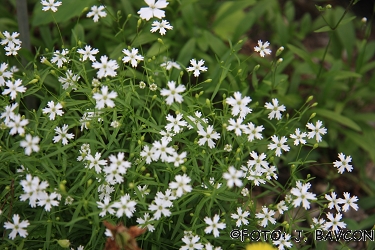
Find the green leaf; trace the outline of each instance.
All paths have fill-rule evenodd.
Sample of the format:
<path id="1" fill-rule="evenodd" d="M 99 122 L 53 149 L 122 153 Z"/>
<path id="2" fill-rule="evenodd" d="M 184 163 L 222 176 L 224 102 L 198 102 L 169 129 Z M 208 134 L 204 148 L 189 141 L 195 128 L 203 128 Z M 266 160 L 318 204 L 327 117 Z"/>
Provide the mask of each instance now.
<path id="1" fill-rule="evenodd" d="M 332 31 L 333 30 L 330 26 L 326 25 L 328 26 L 324 26 L 314 31 L 315 32 L 317 33 L 322 32 Z M 352 17 L 347 18 L 341 21 L 339 25 L 337 26 L 340 27 L 345 24 L 348 23 L 356 18 L 356 16 L 352 16 Z"/>
<path id="2" fill-rule="evenodd" d="M 182 48 L 177 59 L 177 61 L 184 65 L 188 64 L 189 60 L 192 59 L 192 56 L 195 49 L 196 42 L 195 38 L 190 38 L 188 42 L 186 42 L 184 46 Z"/>
<path id="3" fill-rule="evenodd" d="M 335 78 L 334 76 L 334 80 L 342 80 L 350 78 L 358 78 L 362 77 L 362 75 L 358 73 L 349 71 L 339 71 L 338 73 L 337 71 Z"/>
<path id="4" fill-rule="evenodd" d="M 318 73 L 318 68 L 316 64 L 311 60 L 311 56 L 305 51 L 301 49 L 296 47 L 296 46 L 289 44 L 287 44 L 287 47 L 293 52 L 303 59 L 304 59 L 306 63 L 308 63 L 311 69 L 314 73 Z"/>
<path id="5" fill-rule="evenodd" d="M 337 122 L 358 132 L 362 131 L 361 127 L 359 125 L 349 118 L 334 112 L 329 110 L 323 109 L 315 109 L 315 111 L 318 115 Z"/>

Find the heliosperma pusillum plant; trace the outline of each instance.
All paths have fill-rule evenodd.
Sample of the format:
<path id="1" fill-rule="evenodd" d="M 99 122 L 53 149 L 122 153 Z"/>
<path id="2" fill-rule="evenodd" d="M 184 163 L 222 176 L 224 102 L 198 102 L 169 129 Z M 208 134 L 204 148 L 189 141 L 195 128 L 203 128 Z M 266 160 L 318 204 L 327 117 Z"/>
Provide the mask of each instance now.
<path id="1" fill-rule="evenodd" d="M 242 230 L 280 230 L 285 233 L 276 239 L 266 239 L 280 249 L 289 248 L 296 244 L 291 237 L 301 226 L 301 218 L 296 217 L 295 208 L 311 211 L 311 206 L 320 211 L 318 217 L 306 221 L 312 228 L 302 234 L 307 238 L 315 229 L 336 230 L 345 228 L 341 212 L 346 212 L 351 208 L 357 210 L 357 197 L 345 192 L 340 199 L 333 190 L 319 196 L 310 192 L 312 176 L 304 180 L 298 173 L 308 162 L 308 154 L 302 161 L 299 156 L 303 150 L 314 150 L 327 132 L 321 120 L 312 121 L 314 114 L 305 125 L 300 122 L 308 109 L 314 106 L 311 96 L 297 113 L 290 118 L 286 107 L 274 97 L 262 105 L 252 104 L 252 98 L 236 90 L 228 90 L 228 95 L 218 103 L 200 100 L 209 81 L 197 84 L 183 83 L 182 74 L 176 79 L 170 79 L 171 70 L 192 72 L 194 78 L 208 70 L 203 60 L 191 59 L 188 68 L 170 60 L 147 60 L 137 48 L 124 48 L 122 62 L 140 70 L 143 61 L 144 81 L 126 77 L 120 71 L 125 70 L 121 63 L 101 54 L 93 44 L 70 49 L 66 48 L 41 56 L 42 67 L 32 79 L 22 76 L 16 67 L 1 61 L 0 78 L 4 106 L 1 113 L 3 136 L 1 159 L 12 173 L 8 179 L 14 179 L 15 196 L 21 203 L 1 203 L 1 216 L 8 238 L 18 243 L 24 238 L 34 237 L 41 241 L 53 242 L 63 236 L 58 228 L 71 221 L 70 230 L 83 220 L 96 224 L 105 231 L 100 221 L 107 220 L 148 229 L 140 239 L 141 245 L 154 244 L 155 240 L 166 242 L 171 247 L 184 249 L 223 249 L 244 243 L 231 240 L 245 238 Z M 161 0 L 155 1 L 144 1 L 150 6 L 139 9 L 139 17 L 147 22 L 156 18 L 165 18 L 163 9 L 170 3 Z M 85 240 L 78 235 L 56 242 L 62 246 L 71 246 L 70 240 L 81 243 L 77 249 L 105 243 L 103 237 L 87 226 L 85 235 L 93 235 Z M 21 44 L 17 33 L 4 31 L 1 42 L 8 56 L 16 56 Z M 37 222 L 58 217 L 60 222 L 49 228 L 55 238 L 38 239 L 29 228 L 44 228 Z M 298 152 L 290 168 L 291 176 L 283 187 L 278 180 L 279 168 L 288 165 L 284 160 L 291 149 Z M 37 111 L 21 110 L 22 97 L 36 92 L 42 107 Z M 351 157 L 340 153 L 333 165 L 341 173 L 352 171 Z M 61 84 L 60 91 L 53 92 L 43 83 L 47 75 L 46 67 Z M 173 27 L 169 22 L 154 20 L 150 32 L 159 31 L 162 36 Z M 87 16 L 97 22 L 107 14 L 104 6 L 93 6 Z M 271 54 L 270 43 L 259 41 L 254 49 L 262 57 Z M 42 1 L 44 11 L 57 11 L 62 2 Z M 271 203 L 257 201 L 265 194 L 271 197 Z M 83 93 L 87 98 L 74 99 L 75 93 Z M 27 203 L 30 208 L 25 214 L 22 209 Z M 94 237 L 103 239 L 95 244 Z M 27 112 L 27 120 L 20 112 Z M 114 236 L 107 229 L 106 236 Z M 326 206 L 335 212 L 325 210 Z"/>

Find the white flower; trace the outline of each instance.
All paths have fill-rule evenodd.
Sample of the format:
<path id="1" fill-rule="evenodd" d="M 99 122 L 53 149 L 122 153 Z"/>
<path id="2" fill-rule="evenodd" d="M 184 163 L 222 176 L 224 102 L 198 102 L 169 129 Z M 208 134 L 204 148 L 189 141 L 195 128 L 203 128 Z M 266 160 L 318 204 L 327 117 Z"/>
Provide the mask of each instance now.
<path id="1" fill-rule="evenodd" d="M 132 67 L 137 67 L 138 63 L 138 61 L 143 61 L 144 59 L 144 57 L 138 54 L 138 49 L 132 48 L 132 50 L 130 51 L 126 49 L 123 49 L 122 51 L 125 55 L 122 59 L 123 62 L 126 63 L 130 61 Z"/>
<path id="2" fill-rule="evenodd" d="M 113 100 L 111 100 L 117 97 L 117 93 L 114 91 L 110 91 L 112 92 L 108 93 L 108 86 L 103 86 L 101 89 L 101 93 L 94 93 L 93 97 L 96 101 L 96 107 L 97 109 L 101 109 L 105 107 L 105 105 L 111 108 L 115 107 L 115 104 Z"/>
<path id="3" fill-rule="evenodd" d="M 59 195 L 58 194 L 54 192 L 49 195 L 45 192 L 44 191 L 40 197 L 39 196 L 38 206 L 44 206 L 45 211 L 50 211 L 51 207 L 54 206 L 58 206 L 59 204 L 60 203 L 56 200 L 53 199 L 58 198 Z"/>
<path id="4" fill-rule="evenodd" d="M 242 99 L 242 95 L 240 92 L 236 92 L 234 93 L 234 97 L 235 98 L 231 97 L 226 98 L 226 103 L 232 106 L 231 114 L 234 116 L 235 116 L 239 115 L 242 119 L 243 118 L 248 114 L 252 112 L 252 109 L 248 108 L 247 105 L 252 101 L 250 97 L 246 96 L 243 98 Z"/>
<path id="5" fill-rule="evenodd" d="M 13 120 L 16 114 L 15 115 L 14 110 L 18 107 L 18 103 L 14 103 L 10 106 L 11 105 L 7 105 L 5 108 L 5 111 L 2 113 L 1 114 L 0 119 L 5 118 L 4 121 L 5 124 L 8 124 L 12 118 L 12 120 Z"/>
<path id="6" fill-rule="evenodd" d="M 135 207 L 137 203 L 136 201 L 130 199 L 130 195 L 128 194 L 126 194 L 119 199 L 121 200 L 116 202 L 111 206 L 118 209 L 116 213 L 116 216 L 119 218 L 123 216 L 124 214 L 129 218 L 131 218 L 136 209 Z"/>
<path id="7" fill-rule="evenodd" d="M 262 212 L 257 213 L 255 216 L 256 218 L 261 219 L 263 220 L 258 223 L 262 226 L 265 227 L 266 227 L 269 221 L 271 224 L 275 224 L 276 222 L 276 220 L 272 217 L 275 215 L 275 211 L 273 210 L 268 211 L 268 208 L 264 206 L 262 208 Z"/>
<path id="8" fill-rule="evenodd" d="M 162 9 L 161 11 L 162 8 L 166 8 L 169 3 L 165 0 L 159 0 L 155 2 L 155 0 L 145 0 L 146 4 L 150 7 L 143 7 L 137 12 L 140 16 L 143 19 L 147 20 L 147 21 L 153 17 L 158 17 L 156 18 L 162 19 L 164 16 L 165 18 L 165 13 Z"/>
<path id="9" fill-rule="evenodd" d="M 120 68 L 119 67 L 119 66 L 115 60 L 108 60 L 108 56 L 104 55 L 100 57 L 101 63 L 97 62 L 93 62 L 92 67 L 99 70 L 97 73 L 97 77 L 100 79 L 104 77 L 111 76 L 113 77 L 117 75 L 116 69 Z"/>
<path id="10" fill-rule="evenodd" d="M 21 147 L 25 148 L 25 153 L 26 155 L 30 155 L 32 151 L 37 152 L 39 151 L 39 146 L 38 144 L 40 140 L 39 136 L 33 137 L 29 134 L 27 134 L 25 138 L 25 140 L 21 141 L 20 144 Z"/>
<path id="11" fill-rule="evenodd" d="M 30 225 L 30 224 L 28 220 L 24 220 L 20 222 L 19 223 L 20 218 L 18 214 L 14 214 L 13 217 L 13 222 L 15 223 L 5 222 L 4 224 L 4 228 L 7 229 L 12 229 L 11 233 L 9 234 L 9 238 L 13 240 L 14 240 L 17 234 L 18 234 L 25 239 L 28 234 L 27 230 L 23 229 L 26 228 Z"/>
<path id="12" fill-rule="evenodd" d="M 99 51 L 99 50 L 95 48 L 91 48 L 91 46 L 89 45 L 85 45 L 85 49 L 80 48 L 76 50 L 78 51 L 77 52 L 83 56 L 82 61 L 86 61 L 88 59 L 95 63 L 96 59 L 95 56 Z"/>
<path id="13" fill-rule="evenodd" d="M 279 240 L 273 241 L 273 244 L 278 246 L 278 249 L 280 250 L 284 250 L 284 246 L 286 248 L 290 248 L 294 245 L 290 242 L 291 236 L 291 235 L 283 233 L 280 238 Z"/>
<path id="14" fill-rule="evenodd" d="M 18 54 L 18 50 L 22 49 L 21 48 L 21 46 L 19 45 L 17 45 L 13 43 L 3 48 L 6 50 L 6 56 L 10 56 L 14 55 L 14 56 Z"/>
<path id="15" fill-rule="evenodd" d="M 235 120 L 232 118 L 230 118 L 228 122 L 229 122 L 229 126 L 227 126 L 227 130 L 230 131 L 234 130 L 236 136 L 241 136 L 243 131 L 246 129 L 246 125 L 242 124 L 243 120 L 243 118 L 237 118 L 237 120 Z"/>
<path id="16" fill-rule="evenodd" d="M 146 163 L 149 164 L 152 162 L 153 158 L 153 157 L 155 150 L 152 146 L 151 148 L 147 145 L 146 144 L 143 148 L 143 149 L 140 154 L 141 157 L 146 159 Z"/>
<path id="17" fill-rule="evenodd" d="M 12 78 L 13 74 L 13 72 L 9 71 L 6 70 L 8 66 L 8 64 L 6 63 L 1 63 L 0 68 L 0 86 L 4 86 L 6 81 L 5 79 L 8 78 L 8 79 Z"/>
<path id="18" fill-rule="evenodd" d="M 213 139 L 217 140 L 220 139 L 220 133 L 217 133 L 214 129 L 212 125 L 208 125 L 207 127 L 207 131 L 206 132 L 200 122 L 197 125 L 198 130 L 197 133 L 203 137 L 199 139 L 198 144 L 201 146 L 205 144 L 207 141 L 207 143 L 210 149 L 211 148 L 215 147 L 215 143 L 213 140 Z"/>
<path id="19" fill-rule="evenodd" d="M 288 151 L 289 151 L 290 147 L 286 145 L 283 144 L 287 142 L 287 138 L 284 136 L 280 137 L 282 138 L 280 140 L 279 137 L 275 135 L 271 136 L 271 138 L 274 143 L 272 143 L 268 145 L 268 149 L 272 150 L 276 149 L 275 153 L 279 158 L 281 155 L 281 150 Z"/>
<path id="20" fill-rule="evenodd" d="M 53 142 L 56 143 L 62 140 L 62 144 L 64 145 L 68 144 L 68 139 L 72 139 L 74 138 L 74 134 L 70 133 L 66 133 L 68 132 L 68 125 L 66 124 L 64 124 L 63 127 L 57 127 L 54 129 L 57 135 L 53 138 Z"/>
<path id="21" fill-rule="evenodd" d="M 236 226 L 239 227 L 243 224 L 242 223 L 245 225 L 248 225 L 249 221 L 245 218 L 248 217 L 250 214 L 251 213 L 247 211 L 243 212 L 241 207 L 238 207 L 237 210 L 237 214 L 231 214 L 231 218 L 237 220 L 236 222 Z"/>
<path id="22" fill-rule="evenodd" d="M 254 159 L 252 160 L 247 160 L 249 161 L 247 163 L 249 167 L 251 167 L 255 166 L 255 171 L 263 173 L 266 168 L 268 167 L 269 163 L 266 161 L 263 160 L 267 158 L 267 155 L 263 153 L 261 153 L 258 157 L 258 153 L 254 151 L 253 150 L 250 154 L 250 156 Z"/>
<path id="23" fill-rule="evenodd" d="M 180 65 L 177 63 L 173 61 L 167 61 L 159 65 L 162 67 L 165 67 L 167 71 L 168 70 L 171 70 L 173 67 L 177 69 L 181 69 Z"/>
<path id="24" fill-rule="evenodd" d="M 194 76 L 197 77 L 200 75 L 200 71 L 204 72 L 207 71 L 208 68 L 205 66 L 203 66 L 204 62 L 204 60 L 202 59 L 197 62 L 196 59 L 192 59 L 191 58 L 190 63 L 192 66 L 187 68 L 187 71 L 194 71 Z"/>
<path id="25" fill-rule="evenodd" d="M 3 45 L 21 45 L 22 42 L 17 38 L 20 34 L 17 32 L 13 32 L 11 35 L 8 31 L 4 31 L 3 34 L 3 36 L 6 38 L 2 39 L 2 40 L 0 44 Z"/>
<path id="26" fill-rule="evenodd" d="M 351 207 L 355 210 L 357 211 L 359 207 L 358 206 L 358 205 L 354 203 L 358 201 L 358 200 L 357 196 L 350 197 L 350 193 L 346 192 L 343 193 L 345 199 L 340 198 L 339 200 L 341 204 L 344 204 L 342 209 L 343 209 L 344 212 L 346 212 L 350 209 L 348 208 Z"/>
<path id="27" fill-rule="evenodd" d="M 7 80 L 6 85 L 7 88 L 8 86 L 8 89 L 3 89 L 5 90 L 1 93 L 4 95 L 6 95 L 10 94 L 11 99 L 13 100 L 16 98 L 17 94 L 17 93 L 21 93 L 25 92 L 27 88 L 23 86 L 22 85 L 22 81 L 21 79 L 17 79 L 16 81 Z"/>
<path id="28" fill-rule="evenodd" d="M 175 178 L 176 182 L 173 182 L 169 183 L 169 188 L 173 189 L 177 189 L 176 191 L 176 195 L 177 197 L 181 197 L 184 193 L 187 193 L 192 191 L 192 189 L 191 185 L 187 185 L 191 182 L 190 176 L 189 178 L 185 173 L 183 176 L 179 175 L 176 175 Z"/>
<path id="29" fill-rule="evenodd" d="M 352 160 L 351 156 L 347 156 L 347 158 L 343 153 L 339 153 L 338 156 L 340 160 L 341 161 L 336 161 L 332 164 L 334 164 L 334 167 L 338 168 L 338 172 L 341 174 L 343 174 L 346 169 L 350 173 L 353 169 L 352 165 L 349 164 Z"/>
<path id="30" fill-rule="evenodd" d="M 172 147 L 168 147 L 169 140 L 168 142 L 168 140 L 164 138 L 159 141 L 155 141 L 153 144 L 153 153 L 152 158 L 155 162 L 156 161 L 160 158 L 162 162 L 167 162 L 169 158 L 169 155 L 172 155 L 175 151 L 176 150 Z"/>
<path id="31" fill-rule="evenodd" d="M 59 50 L 57 50 L 55 51 L 51 60 L 52 63 L 56 63 L 59 69 L 60 68 L 62 67 L 63 63 L 65 63 L 69 61 L 70 60 L 66 58 L 66 54 L 67 56 L 69 52 L 67 49 L 63 49 L 61 52 L 61 54 Z"/>
<path id="32" fill-rule="evenodd" d="M 336 210 L 338 212 L 340 212 L 341 209 L 339 205 L 340 204 L 343 202 L 339 199 L 338 200 L 335 192 L 331 192 L 331 196 L 330 196 L 327 194 L 325 194 L 325 198 L 329 201 L 330 201 L 328 205 L 328 208 L 333 209 L 334 206 Z"/>
<path id="33" fill-rule="evenodd" d="M 305 126 L 309 129 L 313 131 L 309 132 L 308 133 L 308 138 L 310 139 L 314 137 L 315 136 L 317 142 L 321 142 L 322 140 L 321 134 L 323 135 L 327 133 L 327 129 L 323 127 L 322 129 L 321 126 L 323 125 L 321 121 L 319 120 L 318 119 L 315 126 L 311 123 L 309 123 Z"/>
<path id="34" fill-rule="evenodd" d="M 65 113 L 61 110 L 63 108 L 61 104 L 59 103 L 58 103 L 55 105 L 53 101 L 49 101 L 47 104 L 48 107 L 42 109 L 44 115 L 45 114 L 49 113 L 49 119 L 51 120 L 55 120 L 55 118 L 56 114 L 60 116 L 61 116 Z"/>
<path id="35" fill-rule="evenodd" d="M 143 229 L 146 226 L 148 230 L 148 231 L 152 232 L 156 229 L 155 228 L 151 223 L 150 225 L 150 221 L 153 221 L 150 218 L 150 217 L 149 213 L 145 213 L 143 218 L 138 217 L 136 221 Z"/>
<path id="36" fill-rule="evenodd" d="M 25 131 L 24 127 L 29 123 L 28 119 L 26 119 L 22 118 L 20 114 L 18 114 L 14 116 L 12 120 L 11 120 L 5 125 L 9 128 L 11 128 L 11 129 L 9 133 L 10 135 L 14 135 L 18 133 L 18 134 L 22 135 L 26 132 Z"/>
<path id="37" fill-rule="evenodd" d="M 68 69 L 66 72 L 66 77 L 58 77 L 58 81 L 63 84 L 62 86 L 64 90 L 66 90 L 70 87 L 75 90 L 77 89 L 77 85 L 76 84 L 80 78 L 80 76 L 79 75 L 75 75 L 72 70 Z"/>
<path id="38" fill-rule="evenodd" d="M 108 14 L 104 11 L 103 11 L 105 8 L 106 7 L 102 5 L 98 7 L 97 6 L 93 6 L 92 5 L 91 10 L 88 14 L 87 12 L 87 17 L 93 17 L 94 22 L 98 22 L 99 18 L 102 17 L 106 17 L 107 15 Z"/>
<path id="39" fill-rule="evenodd" d="M 151 91 L 156 91 L 157 89 L 157 85 L 154 83 L 152 83 L 152 85 L 151 83 L 149 87 Z"/>
<path id="40" fill-rule="evenodd" d="M 150 206 L 149 204 L 149 210 L 151 211 L 155 211 L 153 219 L 156 220 L 160 219 L 162 214 L 167 217 L 171 216 L 171 212 L 168 208 L 172 206 L 172 202 L 168 201 L 169 200 L 164 200 L 156 197 L 154 201 Z"/>
<path id="41" fill-rule="evenodd" d="M 325 230 L 329 231 L 328 230 L 332 227 L 332 230 L 335 231 L 339 231 L 339 226 L 340 228 L 344 228 L 346 227 L 346 223 L 340 221 L 342 218 L 342 214 L 340 213 L 336 214 L 336 216 L 334 217 L 332 216 L 334 215 L 329 212 L 327 214 L 327 219 L 331 220 L 328 223 L 328 221 L 324 224 Z"/>
<path id="42" fill-rule="evenodd" d="M 256 139 L 261 140 L 263 137 L 261 133 L 264 129 L 263 125 L 261 125 L 256 127 L 254 126 L 256 125 L 251 122 L 247 124 L 244 129 L 243 132 L 248 135 L 248 141 L 251 142 L 256 138 Z"/>
<path id="43" fill-rule="evenodd" d="M 301 133 L 299 128 L 296 128 L 295 133 L 296 134 L 290 134 L 290 138 L 294 139 L 294 145 L 297 146 L 300 144 L 298 143 L 305 144 L 306 144 L 306 140 L 302 139 L 307 136 L 306 132 Z"/>
<path id="44" fill-rule="evenodd" d="M 168 114 L 166 118 L 166 120 L 170 122 L 165 127 L 167 131 L 171 131 L 173 128 L 173 130 L 175 133 L 179 133 L 182 132 L 182 127 L 186 127 L 187 126 L 187 122 L 183 120 L 180 120 L 184 117 L 183 116 L 182 114 L 178 114 L 177 113 L 176 118 L 169 114 Z"/>
<path id="45" fill-rule="evenodd" d="M 223 173 L 223 178 L 227 180 L 227 185 L 230 189 L 231 188 L 235 185 L 239 187 L 241 187 L 243 184 L 240 178 L 244 177 L 244 175 L 243 171 L 239 170 L 237 170 L 234 166 L 230 166 L 228 169 L 228 172 Z"/>
<path id="46" fill-rule="evenodd" d="M 310 208 L 310 204 L 309 200 L 317 200 L 316 195 L 312 193 L 307 191 L 311 186 L 311 184 L 309 183 L 302 184 L 300 181 L 297 181 L 296 185 L 297 187 L 296 188 L 292 188 L 290 192 L 295 196 L 296 196 L 293 202 L 294 207 L 299 207 L 302 202 L 303 206 L 306 210 Z"/>
<path id="47" fill-rule="evenodd" d="M 271 50 L 266 48 L 271 44 L 267 41 L 263 44 L 264 43 L 260 40 L 258 40 L 258 46 L 255 46 L 254 49 L 256 52 L 259 52 L 261 57 L 264 57 L 267 53 L 267 55 L 271 54 Z"/>
<path id="48" fill-rule="evenodd" d="M 203 245 L 199 242 L 200 238 L 199 236 L 195 235 L 196 236 L 185 235 L 184 236 L 181 240 L 187 245 L 183 246 L 182 246 L 178 249 L 181 250 L 192 250 L 196 249 L 199 250 L 203 249 Z"/>
<path id="49" fill-rule="evenodd" d="M 94 167 L 96 172 L 97 173 L 101 173 L 102 169 L 101 170 L 101 166 L 105 166 L 107 165 L 107 161 L 105 160 L 100 160 L 101 156 L 101 153 L 97 152 L 96 152 L 94 157 L 91 155 L 87 155 L 85 159 L 89 162 L 89 164 L 88 168 L 90 169 Z"/>
<path id="50" fill-rule="evenodd" d="M 208 227 L 206 227 L 204 231 L 207 235 L 208 234 L 212 232 L 215 238 L 219 237 L 219 230 L 217 229 L 222 229 L 226 228 L 226 224 L 224 223 L 218 223 L 220 219 L 219 215 L 217 214 L 215 214 L 213 218 L 214 219 L 208 218 L 210 217 L 205 217 L 204 220 Z"/>
<path id="51" fill-rule="evenodd" d="M 108 213 L 113 215 L 115 212 L 115 211 L 112 206 L 113 205 L 109 204 L 110 201 L 108 197 L 105 197 L 103 201 L 104 201 L 103 203 L 98 201 L 96 202 L 98 206 L 98 208 L 102 211 L 99 214 L 99 216 L 103 217 Z"/>
<path id="52" fill-rule="evenodd" d="M 279 105 L 278 100 L 275 98 L 272 99 L 272 104 L 268 102 L 266 102 L 265 107 L 271 111 L 268 116 L 268 117 L 270 120 L 276 117 L 277 120 L 280 120 L 282 116 L 281 111 L 285 111 L 286 109 L 287 108 L 283 105 Z"/>
<path id="53" fill-rule="evenodd" d="M 285 204 L 285 201 L 283 200 L 279 202 L 276 206 L 277 209 L 280 214 L 283 214 L 285 210 L 286 211 L 288 210 L 288 208 Z"/>
<path id="54" fill-rule="evenodd" d="M 42 0 L 41 3 L 44 7 L 42 9 L 43 11 L 47 11 L 50 10 L 54 12 L 58 11 L 57 10 L 57 6 L 58 7 L 63 3 L 59 1 L 58 0 L 55 4 L 55 0 Z"/>
<path id="55" fill-rule="evenodd" d="M 318 219 L 314 217 L 313 219 L 312 217 L 312 224 L 310 226 L 311 228 L 316 230 L 319 229 L 323 230 L 324 228 L 325 220 L 322 218 L 321 217 L 318 221 Z"/>
<path id="56" fill-rule="evenodd" d="M 169 89 L 165 89 L 163 88 L 160 92 L 161 95 L 163 96 L 167 96 L 166 101 L 167 104 L 170 105 L 175 101 L 178 103 L 182 103 L 183 99 L 182 95 L 178 94 L 184 92 L 186 89 L 184 85 L 182 84 L 181 83 L 178 87 L 174 86 L 176 85 L 176 82 L 174 81 L 168 81 L 168 83 L 167 84 Z"/>
<path id="57" fill-rule="evenodd" d="M 152 24 L 153 27 L 152 27 L 150 31 L 153 33 L 159 30 L 159 32 L 161 35 L 165 35 L 166 31 L 166 29 L 171 30 L 173 29 L 173 26 L 170 25 L 168 21 L 164 20 L 160 21 L 162 22 L 156 21 L 155 20 Z"/>
<path id="58" fill-rule="evenodd" d="M 183 152 L 180 154 L 176 153 L 178 152 L 173 152 L 171 156 L 170 155 L 167 161 L 175 164 L 173 165 L 176 167 L 177 167 L 184 163 L 185 161 L 185 157 L 186 159 L 187 152 Z"/>

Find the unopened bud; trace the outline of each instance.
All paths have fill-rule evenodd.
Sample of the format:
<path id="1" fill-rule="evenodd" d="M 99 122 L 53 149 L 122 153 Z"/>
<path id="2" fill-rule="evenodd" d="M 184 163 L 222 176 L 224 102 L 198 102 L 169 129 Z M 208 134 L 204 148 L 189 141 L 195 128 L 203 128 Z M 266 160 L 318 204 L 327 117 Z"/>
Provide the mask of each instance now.
<path id="1" fill-rule="evenodd" d="M 138 19 L 137 26 L 137 28 L 139 28 L 142 22 L 142 19 Z"/>
<path id="2" fill-rule="evenodd" d="M 276 52 L 276 56 L 278 56 L 284 51 L 284 47 L 282 45 Z"/>
<path id="3" fill-rule="evenodd" d="M 332 5 L 328 4 L 326 5 L 326 9 L 331 9 L 332 7 Z"/>
<path id="4" fill-rule="evenodd" d="M 309 119 L 310 120 L 316 116 L 316 113 L 312 113 Z"/>
<path id="5" fill-rule="evenodd" d="M 160 38 L 158 38 L 157 41 L 162 44 L 164 44 L 163 40 Z"/>
<path id="6" fill-rule="evenodd" d="M 253 71 L 257 71 L 260 67 L 260 65 L 259 64 L 255 66 L 253 70 Z"/>
<path id="7" fill-rule="evenodd" d="M 57 241 L 59 245 L 63 248 L 69 248 L 70 244 L 69 240 L 65 239 L 61 240 L 59 240 Z"/>
<path id="8" fill-rule="evenodd" d="M 366 24 L 367 22 L 367 18 L 365 17 L 364 16 L 361 20 L 362 23 Z"/>
<path id="9" fill-rule="evenodd" d="M 311 97 L 310 95 L 306 101 L 306 103 L 310 102 L 313 98 L 312 94 Z"/>

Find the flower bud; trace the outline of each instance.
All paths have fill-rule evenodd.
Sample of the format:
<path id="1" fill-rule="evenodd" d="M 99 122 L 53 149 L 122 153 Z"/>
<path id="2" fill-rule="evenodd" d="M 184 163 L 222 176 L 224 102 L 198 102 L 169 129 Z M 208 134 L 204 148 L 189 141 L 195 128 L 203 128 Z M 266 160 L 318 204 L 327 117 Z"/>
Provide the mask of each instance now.
<path id="1" fill-rule="evenodd" d="M 128 186 L 131 190 L 132 189 L 135 187 L 135 184 L 131 182 L 128 184 Z"/>
<path id="2" fill-rule="evenodd" d="M 306 101 L 306 103 L 310 102 L 313 98 L 312 94 L 311 97 L 310 95 Z"/>
<path id="3" fill-rule="evenodd" d="M 164 45 L 164 43 L 162 39 L 160 38 L 158 38 L 157 41 L 162 44 Z"/>
<path id="4" fill-rule="evenodd" d="M 212 79 L 208 79 L 203 82 L 204 83 L 208 83 L 212 82 Z"/>
<path id="5" fill-rule="evenodd" d="M 361 20 L 362 23 L 366 24 L 367 22 L 367 18 L 365 17 L 364 16 Z"/>
<path id="6" fill-rule="evenodd" d="M 331 9 L 332 7 L 332 5 L 331 4 L 327 4 L 326 7 L 326 9 Z"/>
<path id="7" fill-rule="evenodd" d="M 57 241 L 59 245 L 63 248 L 69 248 L 70 244 L 69 240 L 67 239 L 62 239 L 64 240 L 59 240 Z"/>
<path id="8" fill-rule="evenodd" d="M 276 65 L 278 65 L 282 63 L 283 62 L 283 58 L 279 58 L 277 61 Z"/>
<path id="9" fill-rule="evenodd" d="M 319 147 L 318 143 L 315 143 L 313 147 L 313 149 L 315 149 Z"/>
<path id="10" fill-rule="evenodd" d="M 312 113 L 309 119 L 310 120 L 316 116 L 316 113 Z"/>
<path id="11" fill-rule="evenodd" d="M 254 72 L 258 70 L 260 67 L 259 63 L 258 65 L 255 66 L 253 70 Z"/>
<path id="12" fill-rule="evenodd" d="M 211 101 L 208 99 L 206 99 L 206 105 L 209 106 L 211 105 Z"/>
<path id="13" fill-rule="evenodd" d="M 27 84 L 33 84 L 38 82 L 38 79 L 34 79 L 32 80 Z"/>
<path id="14" fill-rule="evenodd" d="M 142 22 L 142 19 L 138 19 L 137 26 L 137 28 L 139 28 Z"/>

